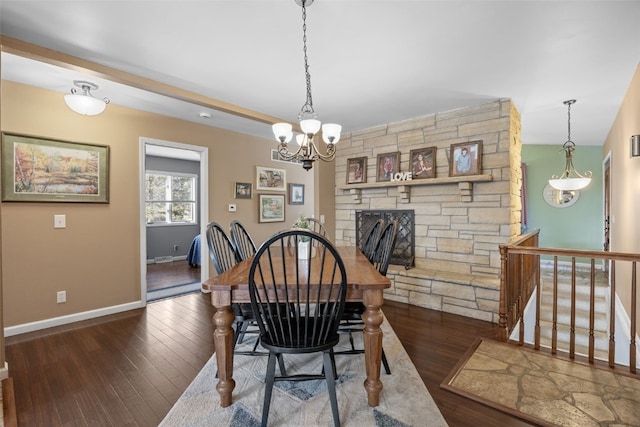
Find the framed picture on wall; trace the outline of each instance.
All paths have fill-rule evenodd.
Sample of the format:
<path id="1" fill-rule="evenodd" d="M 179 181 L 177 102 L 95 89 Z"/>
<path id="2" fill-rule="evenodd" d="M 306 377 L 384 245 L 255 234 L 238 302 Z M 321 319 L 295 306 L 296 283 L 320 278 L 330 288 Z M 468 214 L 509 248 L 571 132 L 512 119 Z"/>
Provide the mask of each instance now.
<path id="1" fill-rule="evenodd" d="M 2 201 L 109 203 L 109 146 L 70 142 L 16 134 L 2 133 Z"/>
<path id="2" fill-rule="evenodd" d="M 451 144 L 450 149 L 449 176 L 453 177 L 455 176 L 474 175 L 481 174 L 482 170 L 482 140 L 468 142 Z"/>
<path id="3" fill-rule="evenodd" d="M 285 222 L 285 216 L 284 195 L 260 194 L 259 197 L 259 223 L 276 222 Z"/>
<path id="4" fill-rule="evenodd" d="M 287 191 L 286 174 L 286 170 L 260 166 L 256 166 L 256 188 L 259 192 L 261 190 L 276 191 Z"/>
<path id="5" fill-rule="evenodd" d="M 398 172 L 399 172 L 400 162 L 400 152 L 392 152 L 388 153 L 378 154 L 377 159 L 377 173 L 376 177 L 378 182 L 383 181 L 391 181 L 392 176 Z"/>
<path id="6" fill-rule="evenodd" d="M 234 187 L 234 198 L 239 199 L 252 199 L 252 184 L 250 183 L 235 182 Z"/>
<path id="7" fill-rule="evenodd" d="M 352 158 L 347 160 L 347 184 L 366 183 L 367 179 L 367 157 L 359 157 L 357 158 Z"/>
<path id="8" fill-rule="evenodd" d="M 304 203 L 305 193 L 304 195 L 305 188 L 304 184 L 298 184 L 291 183 L 289 186 L 289 204 L 294 205 L 303 205 Z"/>
<path id="9" fill-rule="evenodd" d="M 427 148 L 416 149 L 410 151 L 410 164 L 412 175 L 412 179 L 417 179 L 434 178 L 436 175 L 436 157 L 437 147 L 429 147 Z"/>

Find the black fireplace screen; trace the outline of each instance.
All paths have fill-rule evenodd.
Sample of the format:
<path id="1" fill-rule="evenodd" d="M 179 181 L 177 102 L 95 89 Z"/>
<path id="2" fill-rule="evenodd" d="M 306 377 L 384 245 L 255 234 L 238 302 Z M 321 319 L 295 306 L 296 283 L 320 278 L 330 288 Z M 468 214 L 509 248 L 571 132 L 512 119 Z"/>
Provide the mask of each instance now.
<path id="1" fill-rule="evenodd" d="M 406 268 L 414 267 L 415 247 L 414 243 L 415 239 L 414 214 L 414 210 L 358 210 L 356 213 L 356 235 L 359 247 L 364 237 L 377 220 L 382 218 L 385 225 L 394 219 L 398 221 L 398 231 L 395 248 L 389 264 L 402 265 Z"/>

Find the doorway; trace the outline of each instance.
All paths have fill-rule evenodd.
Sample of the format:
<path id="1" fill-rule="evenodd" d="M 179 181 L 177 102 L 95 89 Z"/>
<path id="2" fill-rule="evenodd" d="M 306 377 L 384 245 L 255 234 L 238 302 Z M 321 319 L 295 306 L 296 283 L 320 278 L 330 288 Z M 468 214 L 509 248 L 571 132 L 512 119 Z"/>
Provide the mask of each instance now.
<path id="1" fill-rule="evenodd" d="M 208 263 L 200 260 L 208 260 L 208 248 L 204 245 L 200 245 L 200 236 L 204 236 L 208 217 L 208 149 L 204 147 L 142 137 L 140 141 L 140 249 L 141 271 L 141 299 L 144 304 L 151 301 L 201 290 L 201 284 L 208 276 Z M 151 185 L 156 185 L 158 191 L 153 194 L 153 203 L 147 201 L 147 178 Z"/>

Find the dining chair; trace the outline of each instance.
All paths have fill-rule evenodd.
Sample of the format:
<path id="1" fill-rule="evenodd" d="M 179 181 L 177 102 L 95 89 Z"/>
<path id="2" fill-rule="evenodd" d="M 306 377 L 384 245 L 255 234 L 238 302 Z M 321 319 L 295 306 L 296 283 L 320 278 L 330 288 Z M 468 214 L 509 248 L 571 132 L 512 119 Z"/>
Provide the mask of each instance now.
<path id="1" fill-rule="evenodd" d="M 360 243 L 359 247 L 362 253 L 373 263 L 373 255 L 374 253 L 384 227 L 384 219 L 378 219 L 372 226 L 364 235 Z"/>
<path id="2" fill-rule="evenodd" d="M 376 244 L 370 260 L 375 266 L 379 273 L 386 276 L 391 258 L 394 249 L 397 236 L 398 224 L 397 220 L 392 220 L 384 227 Z M 359 354 L 364 353 L 364 349 L 356 349 L 353 338 L 353 333 L 359 332 L 363 331 L 364 324 L 362 317 L 367 308 L 360 302 L 347 302 L 345 306 L 339 331 L 348 334 L 351 347 L 351 350 L 345 350 L 335 354 Z M 382 349 L 382 363 L 387 375 L 391 374 L 390 367 L 383 347 Z"/>
<path id="3" fill-rule="evenodd" d="M 235 249 L 238 262 L 249 258 L 255 254 L 257 249 L 255 243 L 246 229 L 239 221 L 235 220 L 230 223 L 230 233 Z"/>
<path id="4" fill-rule="evenodd" d="M 314 218 L 310 217 L 306 218 L 306 219 L 309 225 L 313 231 L 325 237 L 327 236 L 326 229 L 322 223 L 318 220 Z"/>
<path id="5" fill-rule="evenodd" d="M 235 247 L 231 240 L 220 224 L 212 222 L 207 225 L 206 232 L 207 242 L 211 259 L 218 274 L 222 273 L 236 264 L 238 260 Z M 254 319 L 253 313 L 249 304 L 239 304 L 235 303 L 230 306 L 235 316 L 234 323 L 234 341 L 233 346 L 235 350 L 236 345 L 240 339 L 247 331 L 248 327 Z M 243 354 L 258 354 L 256 350 L 258 342 L 256 343 L 252 351 L 240 352 Z"/>
<path id="6" fill-rule="evenodd" d="M 336 249 L 324 236 L 308 230 L 294 229 L 278 233 L 267 240 L 258 250 L 251 263 L 248 280 L 251 303 L 259 326 L 261 345 L 269 351 L 262 417 L 262 427 L 267 425 L 274 381 L 300 381 L 322 379 L 326 381 L 334 425 L 340 425 L 335 383 L 336 377 L 334 348 L 339 342 L 338 328 L 344 307 L 347 285 L 346 271 L 342 260 Z M 321 374 L 303 373 L 275 375 L 275 361 L 284 354 L 303 354 L 308 353 L 323 353 L 323 369 Z M 311 251 L 312 259 L 298 259 L 298 244 L 308 240 L 313 244 L 305 247 Z M 293 254 L 295 262 L 284 262 L 285 254 Z M 290 236 L 294 243 L 292 247 L 288 245 Z"/>
<path id="7" fill-rule="evenodd" d="M 255 243 L 246 229 L 239 221 L 235 220 L 230 223 L 230 233 L 236 255 L 237 262 L 245 260 L 251 257 L 255 254 L 257 249 Z M 254 330 L 249 330 L 249 326 L 255 326 L 253 313 L 250 304 L 246 303 L 241 303 L 237 305 L 241 316 L 246 320 L 239 323 L 240 328 L 237 332 L 237 336 L 236 343 L 242 343 L 246 334 L 254 332 Z M 256 353 L 258 342 L 257 340 L 251 353 Z"/>

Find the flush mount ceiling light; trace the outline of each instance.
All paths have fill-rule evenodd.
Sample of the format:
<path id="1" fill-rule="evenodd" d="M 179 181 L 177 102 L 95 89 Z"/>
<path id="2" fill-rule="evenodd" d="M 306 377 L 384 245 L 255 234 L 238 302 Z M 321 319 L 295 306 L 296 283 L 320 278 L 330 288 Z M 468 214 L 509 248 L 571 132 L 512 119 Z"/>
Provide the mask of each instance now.
<path id="1" fill-rule="evenodd" d="M 575 168 L 573 164 L 573 154 L 575 150 L 575 143 L 571 139 L 571 124 L 570 126 L 571 117 L 570 113 L 571 105 L 577 101 L 575 100 L 568 100 L 564 102 L 568 109 L 568 139 L 563 145 L 562 149 L 565 153 L 566 160 L 564 173 L 559 177 L 555 175 L 549 180 L 549 184 L 554 188 L 559 190 L 570 191 L 583 189 L 590 183 L 592 174 L 591 171 L 586 171 L 584 175 L 579 173 Z"/>
<path id="2" fill-rule="evenodd" d="M 331 161 L 336 157 L 335 145 L 340 140 L 341 126 L 337 124 L 321 124 L 314 111 L 312 99 L 311 84 L 308 61 L 306 39 L 306 7 L 312 4 L 314 0 L 295 0 L 296 4 L 302 7 L 304 64 L 306 81 L 306 102 L 302 107 L 298 116 L 303 134 L 295 136 L 299 148 L 293 153 L 288 151 L 288 143 L 293 137 L 293 126 L 288 123 L 276 123 L 272 127 L 275 137 L 279 141 L 278 150 L 281 157 L 286 160 L 299 160 L 305 170 L 311 169 L 315 160 Z M 327 145 L 325 154 L 320 153 L 315 143 L 314 138 L 322 127 L 322 139 Z"/>
<path id="3" fill-rule="evenodd" d="M 71 94 L 64 97 L 65 102 L 68 107 L 75 112 L 84 115 L 97 115 L 103 112 L 110 101 L 108 98 L 99 99 L 92 96 L 90 91 L 99 89 L 97 84 L 85 81 L 74 80 L 73 82 L 75 86 L 81 89 L 82 93 L 78 94 L 77 89 L 73 88 L 71 90 Z"/>

